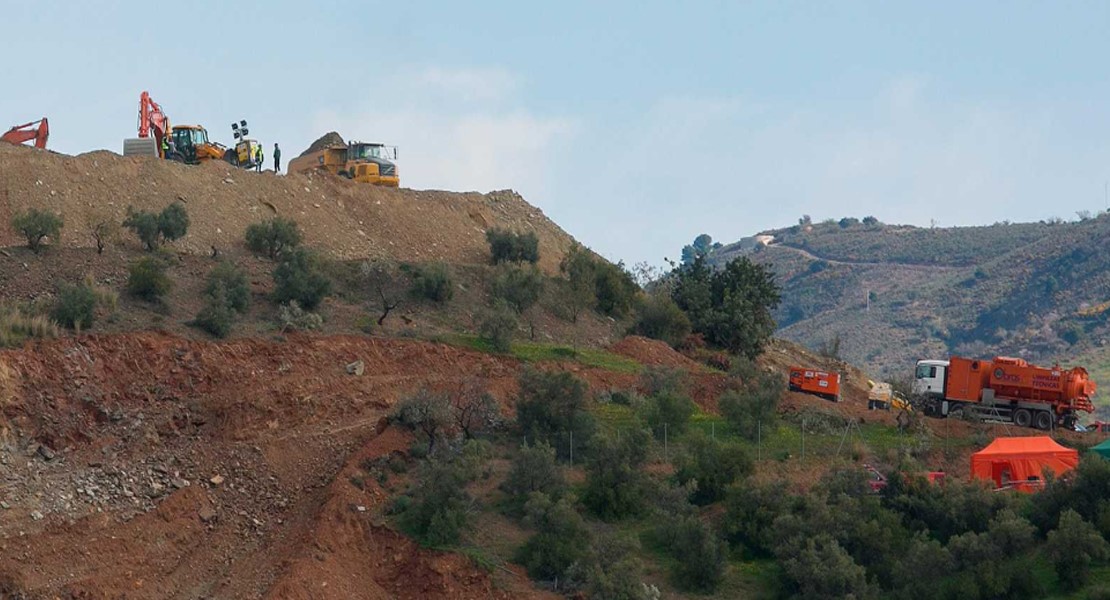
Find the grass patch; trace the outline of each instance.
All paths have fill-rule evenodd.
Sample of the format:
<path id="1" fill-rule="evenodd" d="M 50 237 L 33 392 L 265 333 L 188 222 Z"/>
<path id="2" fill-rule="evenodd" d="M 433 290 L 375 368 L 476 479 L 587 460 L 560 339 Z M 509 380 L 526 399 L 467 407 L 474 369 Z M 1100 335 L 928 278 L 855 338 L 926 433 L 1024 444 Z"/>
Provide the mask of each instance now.
<path id="1" fill-rule="evenodd" d="M 617 431 L 629 429 L 639 424 L 639 420 L 631 407 L 619 404 L 607 403 L 594 406 L 591 411 L 596 420 L 602 433 L 612 434 Z"/>
<path id="2" fill-rule="evenodd" d="M 465 556 L 473 563 L 488 572 L 493 572 L 499 568 L 503 568 L 505 561 L 499 556 L 484 548 L 473 546 L 465 546 L 463 547 L 437 547 L 432 549 L 447 552 L 453 552 Z"/>
<path id="3" fill-rule="evenodd" d="M 20 347 L 28 338 L 42 339 L 58 337 L 61 332 L 59 326 L 46 316 L 28 313 L 18 307 L 6 305 L 0 307 L 0 347 L 9 348 Z"/>
<path id="4" fill-rule="evenodd" d="M 603 350 L 588 348 L 575 349 L 567 346 L 529 342 L 513 342 L 508 355 L 525 362 L 535 363 L 540 362 L 573 361 L 586 366 L 620 373 L 639 374 L 643 369 L 643 365 L 631 359 Z M 453 334 L 439 338 L 442 342 L 492 354 L 498 354 L 487 340 L 468 334 Z"/>

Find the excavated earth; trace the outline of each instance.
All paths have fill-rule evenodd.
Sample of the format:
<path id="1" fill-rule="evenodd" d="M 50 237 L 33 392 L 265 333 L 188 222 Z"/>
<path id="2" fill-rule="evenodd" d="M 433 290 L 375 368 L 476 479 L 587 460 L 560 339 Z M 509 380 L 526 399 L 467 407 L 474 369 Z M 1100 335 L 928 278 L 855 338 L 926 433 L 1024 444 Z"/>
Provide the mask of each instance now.
<path id="1" fill-rule="evenodd" d="M 427 342 L 347 336 L 205 342 L 150 333 L 58 339 L 0 353 L 0 404 L 2 408 L 0 466 L 0 597 L 129 598 L 513 598 L 542 596 L 518 569 L 482 570 L 460 555 L 422 549 L 386 525 L 383 513 L 392 490 L 371 474 L 389 459 L 407 460 L 410 435 L 388 426 L 384 418 L 397 399 L 423 386 L 452 387 L 476 380 L 505 402 L 513 395 L 520 366 L 516 361 Z M 349 374 L 346 365 L 361 359 L 366 367 L 362 375 Z"/>
<path id="2" fill-rule="evenodd" d="M 325 173 L 276 175 L 271 171 L 259 173 L 237 169 L 221 161 L 192 166 L 144 157 L 124 157 L 108 151 L 96 151 L 74 157 L 7 143 L 0 145 L 0 223 L 9 223 L 13 214 L 33 207 L 52 211 L 63 216 L 65 223 L 59 243 L 68 247 L 93 247 L 92 229 L 100 222 L 122 222 L 130 208 L 158 211 L 176 200 L 186 204 L 191 223 L 188 236 L 174 244 L 179 250 L 199 254 L 241 245 L 247 225 L 275 216 L 295 219 L 304 233 L 304 243 L 341 259 L 380 258 L 414 262 L 441 261 L 456 264 L 480 264 L 488 261 L 487 228 L 502 228 L 520 232 L 533 232 L 538 236 L 542 269 L 552 274 L 574 239 L 513 191 L 496 191 L 485 194 L 385 188 L 354 182 Z M 0 228 L 0 246 L 15 246 L 24 242 L 6 226 Z"/>

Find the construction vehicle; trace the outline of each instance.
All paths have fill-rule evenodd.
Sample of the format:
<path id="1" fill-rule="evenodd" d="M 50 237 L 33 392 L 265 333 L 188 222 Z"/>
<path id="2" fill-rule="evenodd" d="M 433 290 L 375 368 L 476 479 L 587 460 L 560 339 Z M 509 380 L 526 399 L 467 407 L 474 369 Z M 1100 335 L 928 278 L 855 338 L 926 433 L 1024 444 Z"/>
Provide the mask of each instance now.
<path id="1" fill-rule="evenodd" d="M 921 360 L 917 362 L 913 389 L 916 402 L 921 404 L 926 415 L 935 417 L 964 416 L 1011 422 L 1019 426 L 1048 430 L 1056 426 L 1074 430 L 1080 411 L 1090 413 L 1095 410 L 1090 398 L 1096 393 L 1096 386 L 1083 367 L 1066 370 L 1057 365 L 1047 368 L 1032 365 L 1019 358 L 999 357 L 989 360 L 973 359 L 953 356 L 948 360 Z"/>
<path id="2" fill-rule="evenodd" d="M 870 387 L 868 397 L 868 410 L 888 410 L 895 408 L 902 410 L 912 410 L 912 406 L 910 402 L 900 394 L 893 390 L 892 384 L 885 382 L 868 381 Z"/>
<path id="3" fill-rule="evenodd" d="M 187 125 L 171 126 L 170 119 L 160 105 L 152 99 L 147 91 L 143 91 L 140 96 L 138 126 L 138 138 L 124 139 L 124 156 L 156 156 L 160 158 L 193 164 L 215 159 L 225 159 L 229 151 L 220 144 L 209 141 L 207 131 L 199 125 Z"/>
<path id="4" fill-rule="evenodd" d="M 809 393 L 836 402 L 840 402 L 840 392 L 841 374 L 794 366 L 789 368 L 789 390 Z"/>
<path id="5" fill-rule="evenodd" d="M 171 160 L 176 160 L 190 164 L 197 164 L 211 160 L 226 160 L 231 163 L 230 159 L 235 152 L 220 144 L 209 140 L 207 131 L 204 127 L 197 125 L 177 125 L 172 128 Z"/>
<path id="6" fill-rule="evenodd" d="M 7 132 L 0 136 L 0 140 L 14 144 L 21 144 L 33 140 L 35 148 L 45 149 L 49 135 L 49 129 L 47 117 L 40 118 L 40 120 L 12 127 Z"/>
<path id="7" fill-rule="evenodd" d="M 399 187 L 399 177 L 396 164 L 397 156 L 396 147 L 388 146 L 378 143 L 351 142 L 345 145 L 334 145 L 310 152 L 290 161 L 288 168 L 288 172 L 309 172 L 316 169 L 322 170 L 363 183 L 392 187 Z"/>

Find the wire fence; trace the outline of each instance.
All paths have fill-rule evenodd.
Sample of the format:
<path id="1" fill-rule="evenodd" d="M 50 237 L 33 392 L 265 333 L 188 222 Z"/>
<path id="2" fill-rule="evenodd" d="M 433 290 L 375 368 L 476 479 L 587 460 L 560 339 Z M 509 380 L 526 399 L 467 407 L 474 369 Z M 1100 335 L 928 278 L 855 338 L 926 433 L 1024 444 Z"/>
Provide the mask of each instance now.
<path id="1" fill-rule="evenodd" d="M 954 440 L 940 439 L 928 429 L 909 427 L 902 429 L 879 423 L 864 423 L 856 418 L 816 412 L 811 414 L 798 414 L 765 423 L 760 421 L 751 424 L 743 431 L 719 416 L 698 413 L 688 422 L 677 427 L 671 423 L 662 423 L 657 429 L 648 452 L 651 460 L 669 462 L 685 451 L 690 436 L 700 434 L 717 441 L 735 443 L 746 448 L 756 461 L 796 461 L 820 463 L 842 458 L 857 461 L 865 458 L 894 459 L 901 455 L 923 455 L 937 448 L 968 446 L 968 439 Z M 646 428 L 632 410 L 622 406 L 604 407 L 597 413 L 599 428 L 595 435 L 604 436 L 619 440 L 635 429 Z M 589 452 L 589 441 L 571 432 L 559 432 L 551 441 L 560 457 L 572 464 L 582 464 Z"/>

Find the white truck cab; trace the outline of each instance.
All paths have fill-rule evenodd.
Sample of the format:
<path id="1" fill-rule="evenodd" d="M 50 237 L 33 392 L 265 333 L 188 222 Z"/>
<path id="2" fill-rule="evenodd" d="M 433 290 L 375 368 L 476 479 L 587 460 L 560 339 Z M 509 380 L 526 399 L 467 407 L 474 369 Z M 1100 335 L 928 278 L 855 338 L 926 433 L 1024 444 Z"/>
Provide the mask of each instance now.
<path id="1" fill-rule="evenodd" d="M 934 396 L 944 398 L 944 385 L 946 373 L 950 362 L 946 360 L 920 360 L 916 363 L 915 376 L 913 386 L 913 395 L 924 396 Z"/>

